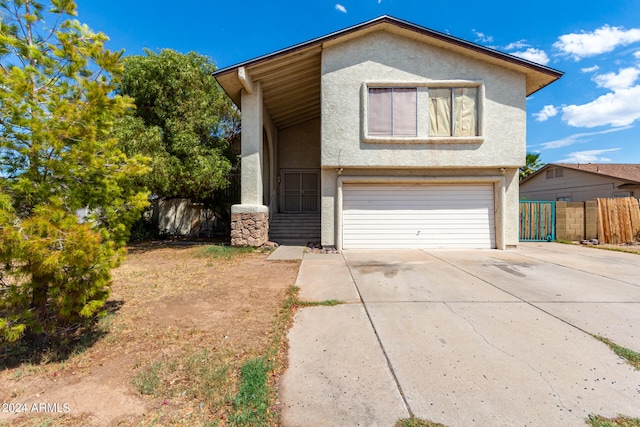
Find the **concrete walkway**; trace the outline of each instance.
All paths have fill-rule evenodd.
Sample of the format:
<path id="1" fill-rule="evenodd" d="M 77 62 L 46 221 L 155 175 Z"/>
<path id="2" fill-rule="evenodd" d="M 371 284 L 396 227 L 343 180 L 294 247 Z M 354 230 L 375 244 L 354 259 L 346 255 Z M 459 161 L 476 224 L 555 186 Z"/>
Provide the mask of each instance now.
<path id="1" fill-rule="evenodd" d="M 282 379 L 280 396 L 284 407 L 282 417 L 285 426 L 393 426 L 398 419 L 414 416 L 452 426 L 584 426 L 588 414 L 640 416 L 640 374 L 589 334 L 598 334 L 640 352 L 640 256 L 565 245 L 545 244 L 523 244 L 515 251 L 418 250 L 410 251 L 345 251 L 343 255 L 304 255 L 298 278 L 301 300 L 341 299 L 348 303 L 340 306 L 301 308 L 289 335 L 289 367 Z"/>
<path id="2" fill-rule="evenodd" d="M 281 261 L 302 260 L 305 250 L 305 246 L 299 246 L 285 245 L 283 246 L 279 246 L 276 250 L 271 253 L 267 259 L 271 261 Z"/>

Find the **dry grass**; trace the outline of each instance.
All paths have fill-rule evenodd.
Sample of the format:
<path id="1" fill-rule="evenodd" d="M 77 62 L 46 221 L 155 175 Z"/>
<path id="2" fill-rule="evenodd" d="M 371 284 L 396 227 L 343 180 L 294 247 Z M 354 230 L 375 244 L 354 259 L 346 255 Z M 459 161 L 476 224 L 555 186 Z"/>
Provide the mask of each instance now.
<path id="1" fill-rule="evenodd" d="M 623 244 L 619 245 L 605 244 L 599 244 L 601 245 L 588 246 L 599 249 L 615 251 L 636 254 L 640 254 L 640 245 L 634 244 Z"/>
<path id="2" fill-rule="evenodd" d="M 592 427 L 640 427 L 640 418 L 632 418 L 624 416 L 619 416 L 615 418 L 608 418 L 600 416 L 594 415 L 590 415 L 587 421 L 587 424 Z"/>
<path id="3" fill-rule="evenodd" d="M 270 353 L 274 363 L 268 377 L 272 385 L 283 365 L 284 334 L 281 330 L 288 317 L 282 315 L 291 296 L 288 292 L 294 283 L 299 263 L 266 262 L 266 254 L 221 250 L 204 246 L 140 246 L 132 249 L 126 261 L 115 272 L 110 302 L 116 309 L 99 323 L 105 333 L 90 347 L 56 363 L 23 363 L 0 373 L 0 402 L 69 402 L 72 410 L 67 414 L 13 415 L 0 413 L 0 422 L 28 425 L 66 425 L 229 425 L 235 412 L 234 399 L 240 386 L 242 368 L 249 360 Z M 277 424 L 277 408 L 271 408 L 270 423 Z M 276 342 L 280 349 L 272 351 Z"/>

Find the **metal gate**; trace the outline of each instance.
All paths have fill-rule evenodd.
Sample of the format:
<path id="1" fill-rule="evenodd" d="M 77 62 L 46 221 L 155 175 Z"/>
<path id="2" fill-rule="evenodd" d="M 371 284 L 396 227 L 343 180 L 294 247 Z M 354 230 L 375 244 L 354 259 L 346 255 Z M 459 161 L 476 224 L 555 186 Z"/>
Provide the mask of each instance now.
<path id="1" fill-rule="evenodd" d="M 555 202 L 551 201 L 520 201 L 520 224 L 519 241 L 555 241 Z"/>
<path id="2" fill-rule="evenodd" d="M 281 212 L 286 213 L 315 212 L 319 212 L 320 186 L 319 173 L 314 170 L 282 170 L 282 179 L 283 187 L 281 203 Z"/>

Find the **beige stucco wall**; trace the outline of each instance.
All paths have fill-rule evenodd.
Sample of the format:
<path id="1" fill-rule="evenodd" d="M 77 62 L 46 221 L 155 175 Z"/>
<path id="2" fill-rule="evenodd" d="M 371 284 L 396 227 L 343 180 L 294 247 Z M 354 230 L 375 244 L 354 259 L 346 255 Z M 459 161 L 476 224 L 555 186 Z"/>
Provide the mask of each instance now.
<path id="1" fill-rule="evenodd" d="M 480 183 L 498 175 L 503 194 L 499 196 L 505 211 L 496 214 L 503 218 L 496 236 L 505 248 L 518 244 L 518 191 L 517 168 L 524 163 L 526 140 L 526 100 L 524 75 L 438 48 L 385 32 L 377 32 L 344 43 L 324 48 L 322 59 L 322 120 L 321 125 L 322 147 L 322 244 L 327 246 L 336 245 L 337 197 L 337 168 L 343 168 L 342 175 L 375 176 L 394 176 L 453 177 L 476 177 Z M 427 86 L 436 82 L 445 82 L 452 85 L 462 82 L 480 84 L 481 99 L 481 138 L 437 140 L 426 138 L 388 142 L 368 142 L 364 130 L 363 122 L 366 109 L 366 84 L 379 84 L 417 86 Z M 424 135 L 420 122 L 427 119 L 423 111 L 419 111 L 419 135 Z M 418 108 L 422 105 L 419 93 Z"/>
<path id="2" fill-rule="evenodd" d="M 505 166 L 518 167 L 524 163 L 526 132 L 526 114 L 525 75 L 386 32 L 376 32 L 347 42 L 325 48 L 322 57 L 322 166 L 436 167 Z M 416 143 L 410 140 L 402 140 L 393 143 L 363 142 L 363 113 L 366 107 L 366 83 L 377 84 L 429 85 L 437 82 L 459 83 L 464 82 L 480 84 L 483 95 L 481 113 L 482 138 L 470 142 L 462 139 L 437 142 L 433 139 Z M 423 124 L 427 117 L 424 110 L 418 112 L 419 123 Z"/>
<path id="3" fill-rule="evenodd" d="M 320 169 L 320 119 L 315 119 L 300 124 L 283 129 L 279 132 L 278 145 L 278 149 L 279 169 Z"/>
<path id="4" fill-rule="evenodd" d="M 519 229 L 520 225 L 519 204 L 519 188 L 518 169 L 506 169 L 504 177 L 505 177 L 505 206 L 506 210 L 504 214 L 505 216 L 504 223 L 505 245 L 507 248 L 516 246 L 519 242 Z"/>
<path id="5" fill-rule="evenodd" d="M 562 177 L 546 178 L 546 170 L 542 171 L 538 174 L 520 185 L 520 197 L 524 200 L 546 200 L 555 201 L 561 198 L 570 197 L 572 202 L 580 202 L 592 200 L 596 198 L 608 198 L 612 197 L 616 194 L 627 193 L 631 192 L 636 198 L 637 195 L 633 188 L 623 189 L 616 188 L 626 182 L 614 178 L 563 168 Z"/>
<path id="6" fill-rule="evenodd" d="M 277 139 L 278 131 L 270 116 L 268 110 L 264 107 L 262 88 L 260 83 L 256 83 L 252 94 L 242 90 L 242 106 L 241 163 L 241 205 L 236 205 L 232 210 L 246 212 L 252 211 L 261 212 L 268 210 L 275 194 L 277 181 L 275 171 L 277 160 L 274 143 Z"/>
<path id="7" fill-rule="evenodd" d="M 263 166 L 262 162 L 264 110 L 263 96 L 260 83 L 256 83 L 253 93 L 242 91 L 242 109 L 241 124 L 242 128 L 241 139 L 241 205 L 246 206 L 242 209 L 249 209 L 248 206 L 262 206 L 263 193 L 262 170 Z"/>

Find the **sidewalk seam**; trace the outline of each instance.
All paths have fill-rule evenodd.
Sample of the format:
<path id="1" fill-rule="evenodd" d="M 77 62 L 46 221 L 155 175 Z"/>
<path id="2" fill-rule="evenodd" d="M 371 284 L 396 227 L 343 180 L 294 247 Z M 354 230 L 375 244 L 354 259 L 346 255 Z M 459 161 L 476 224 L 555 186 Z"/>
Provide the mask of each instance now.
<path id="1" fill-rule="evenodd" d="M 590 336 L 594 335 L 586 330 L 544 309 L 536 304 L 540 304 L 545 302 L 531 302 L 491 282 L 468 271 L 437 256 L 430 252 L 425 252 L 444 263 L 489 285 L 507 294 L 512 296 L 522 302 L 556 319 L 577 330 Z"/>
<path id="2" fill-rule="evenodd" d="M 520 252 L 518 255 L 541 262 L 552 264 L 562 268 L 564 268 L 580 272 L 585 274 L 589 274 L 598 277 L 600 277 L 614 281 L 623 283 L 637 287 L 640 287 L 640 284 L 633 282 L 629 282 L 625 280 L 618 278 L 612 277 L 602 274 L 595 273 L 590 271 L 586 271 L 582 269 L 575 267 L 570 266 L 539 258 L 534 255 L 530 254 L 524 254 Z"/>
<path id="3" fill-rule="evenodd" d="M 356 281 L 350 266 L 342 254 L 343 259 L 351 277 L 366 315 L 375 335 L 387 363 L 387 365 L 401 397 L 403 404 L 410 418 L 414 418 L 414 414 L 407 400 L 404 392 L 397 377 L 396 373 L 391 363 L 388 355 L 370 315 L 367 305 L 363 299 Z"/>

